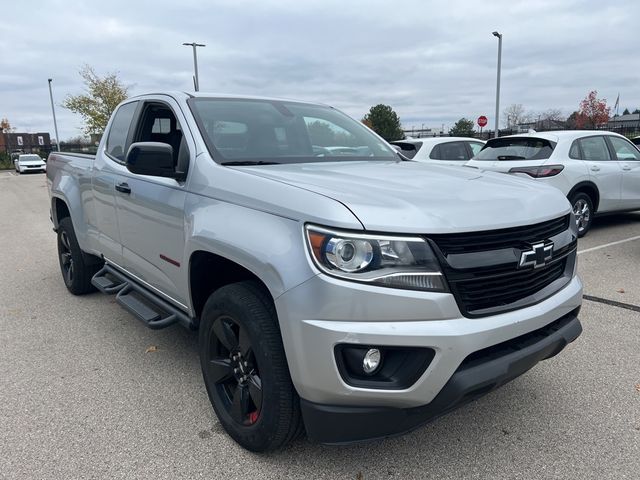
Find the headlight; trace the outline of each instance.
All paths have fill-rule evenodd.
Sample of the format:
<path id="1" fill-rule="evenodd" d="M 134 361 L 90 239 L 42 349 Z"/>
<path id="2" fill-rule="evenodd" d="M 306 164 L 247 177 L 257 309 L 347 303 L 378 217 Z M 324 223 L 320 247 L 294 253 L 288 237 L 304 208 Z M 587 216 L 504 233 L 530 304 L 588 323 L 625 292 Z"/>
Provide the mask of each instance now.
<path id="1" fill-rule="evenodd" d="M 362 234 L 328 229 L 307 224 L 305 228 L 308 247 L 315 264 L 324 273 L 337 277 L 354 281 L 396 288 L 442 292 L 448 291 L 437 260 L 428 242 L 419 237 L 408 237 Z"/>

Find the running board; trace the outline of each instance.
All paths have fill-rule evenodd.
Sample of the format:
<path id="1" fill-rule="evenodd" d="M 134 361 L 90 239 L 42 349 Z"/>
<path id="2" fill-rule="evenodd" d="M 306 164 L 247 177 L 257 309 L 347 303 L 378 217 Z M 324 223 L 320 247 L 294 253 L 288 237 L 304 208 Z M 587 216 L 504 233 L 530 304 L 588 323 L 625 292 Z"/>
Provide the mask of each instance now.
<path id="1" fill-rule="evenodd" d="M 161 329 L 179 323 L 192 330 L 196 329 L 195 322 L 184 313 L 149 290 L 136 282 L 130 279 L 110 265 L 106 264 L 93 277 L 91 282 L 101 292 L 107 294 L 116 294 L 116 301 L 151 329 Z"/>

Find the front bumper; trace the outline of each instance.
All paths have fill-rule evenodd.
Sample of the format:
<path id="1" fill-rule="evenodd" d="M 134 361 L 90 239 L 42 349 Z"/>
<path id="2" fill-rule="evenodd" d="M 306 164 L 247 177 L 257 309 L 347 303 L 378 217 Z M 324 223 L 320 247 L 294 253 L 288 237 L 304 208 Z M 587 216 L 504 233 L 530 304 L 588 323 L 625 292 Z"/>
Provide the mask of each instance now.
<path id="1" fill-rule="evenodd" d="M 462 316 L 452 294 L 400 290 L 354 283 L 322 275 L 318 275 L 278 297 L 276 303 L 286 355 L 293 383 L 301 399 L 309 436 L 327 443 L 356 441 L 361 439 L 398 433 L 444 413 L 461 402 L 452 397 L 478 391 L 474 386 L 456 379 L 454 387 L 448 386 L 467 357 L 474 353 L 544 328 L 564 317 L 576 314 L 582 299 L 582 283 L 577 275 L 562 289 L 539 303 L 509 312 L 473 319 Z M 354 344 L 389 347 L 426 347 L 436 351 L 432 361 L 415 383 L 404 389 L 385 389 L 357 387 L 346 383 L 339 372 L 334 352 L 338 344 Z M 579 334 L 579 323 L 577 318 L 568 331 L 563 329 L 562 340 L 548 340 L 554 345 L 549 349 L 546 342 L 537 347 L 532 355 L 528 355 L 520 367 L 517 361 L 508 359 L 497 368 L 486 367 L 493 388 L 524 372 L 540 360 L 556 353 Z M 389 416 L 391 424 L 398 422 L 398 427 L 372 432 L 359 429 L 360 422 L 367 425 L 371 419 L 366 412 Z M 354 433 L 344 438 L 333 438 L 329 427 L 323 428 L 323 424 L 330 425 L 336 415 L 344 418 L 338 431 L 347 433 L 350 424 Z M 406 416 L 412 419 L 399 421 Z"/>
<path id="2" fill-rule="evenodd" d="M 466 357 L 476 351 L 501 343 L 545 326 L 579 307 L 582 300 L 582 283 L 577 275 L 563 288 L 545 300 L 528 307 L 496 315 L 472 319 L 462 316 L 452 294 L 410 291 L 358 284 L 322 275 L 318 275 L 285 293 L 275 300 L 285 349 L 292 379 L 300 397 L 315 403 L 335 405 L 415 407 L 431 402 L 442 389 Z M 341 344 L 378 345 L 392 347 L 426 347 L 435 350 L 435 356 L 426 370 L 412 386 L 400 390 L 388 390 L 354 387 L 344 382 L 339 372 L 334 353 L 335 346 Z"/>
<path id="3" fill-rule="evenodd" d="M 311 440 L 329 444 L 343 444 L 397 435 L 414 429 L 425 423 L 478 398 L 524 373 L 540 361 L 554 356 L 579 336 L 582 330 L 576 311 L 568 314 L 547 326 L 515 339 L 473 354 L 463 362 L 436 397 L 428 404 L 412 408 L 337 406 L 317 404 L 302 399 L 301 404 L 307 434 Z"/>

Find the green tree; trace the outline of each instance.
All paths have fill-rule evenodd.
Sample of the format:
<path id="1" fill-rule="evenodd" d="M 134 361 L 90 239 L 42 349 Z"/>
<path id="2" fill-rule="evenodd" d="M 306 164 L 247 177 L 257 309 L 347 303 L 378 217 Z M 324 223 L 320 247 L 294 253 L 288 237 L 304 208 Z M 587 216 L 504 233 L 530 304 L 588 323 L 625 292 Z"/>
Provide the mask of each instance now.
<path id="1" fill-rule="evenodd" d="M 623 115 L 627 115 L 631 113 L 630 112 L 628 108 L 625 108 L 623 112 Z"/>
<path id="2" fill-rule="evenodd" d="M 362 122 L 373 130 L 387 141 L 392 141 L 399 140 L 404 138 L 404 134 L 401 127 L 400 119 L 393 109 L 387 105 L 379 104 L 370 108 L 370 111 L 363 117 Z"/>
<path id="3" fill-rule="evenodd" d="M 460 136 L 469 137 L 474 135 L 474 122 L 463 117 L 463 118 L 459 119 L 449 131 L 450 135 L 455 136 Z"/>
<path id="4" fill-rule="evenodd" d="M 636 114 L 640 114 L 640 109 L 636 109 L 631 113 Z"/>
<path id="5" fill-rule="evenodd" d="M 93 68 L 88 65 L 84 65 L 79 72 L 85 84 L 86 93 L 78 95 L 68 95 L 63 102 L 62 106 L 82 116 L 85 125 L 84 130 L 86 134 L 99 134 L 103 133 L 111 115 L 118 104 L 128 97 L 128 87 L 122 84 L 115 72 L 102 77 L 96 74 Z"/>

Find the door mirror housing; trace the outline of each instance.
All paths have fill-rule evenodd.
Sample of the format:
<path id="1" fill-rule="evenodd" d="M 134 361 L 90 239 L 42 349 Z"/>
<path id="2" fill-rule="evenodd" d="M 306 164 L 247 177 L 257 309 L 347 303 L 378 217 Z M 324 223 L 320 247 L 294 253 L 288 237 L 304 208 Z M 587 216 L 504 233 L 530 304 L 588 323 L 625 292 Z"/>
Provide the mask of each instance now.
<path id="1" fill-rule="evenodd" d="M 127 153 L 125 165 L 129 171 L 135 174 L 173 178 L 177 179 L 180 175 L 176 171 L 173 156 L 173 150 L 172 146 L 166 143 L 156 142 L 138 142 L 131 144 Z"/>

